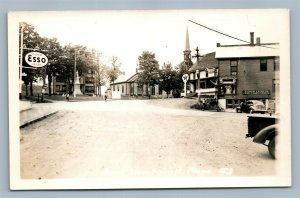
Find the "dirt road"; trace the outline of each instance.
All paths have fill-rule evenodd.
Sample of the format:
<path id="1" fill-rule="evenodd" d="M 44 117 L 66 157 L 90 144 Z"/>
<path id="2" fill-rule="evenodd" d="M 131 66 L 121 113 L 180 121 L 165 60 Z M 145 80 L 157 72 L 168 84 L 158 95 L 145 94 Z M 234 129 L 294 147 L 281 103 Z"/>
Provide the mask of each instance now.
<path id="1" fill-rule="evenodd" d="M 276 173 L 276 161 L 270 158 L 266 147 L 253 143 L 251 139 L 245 139 L 247 118 L 246 114 L 219 112 L 207 112 L 185 109 L 182 100 L 158 101 L 131 101 L 97 101 L 69 103 L 65 102 L 51 103 L 49 107 L 59 109 L 58 113 L 44 120 L 28 126 L 20 130 L 21 177 L 25 179 L 78 178 L 118 177 L 170 176 L 257 176 L 272 175 Z"/>

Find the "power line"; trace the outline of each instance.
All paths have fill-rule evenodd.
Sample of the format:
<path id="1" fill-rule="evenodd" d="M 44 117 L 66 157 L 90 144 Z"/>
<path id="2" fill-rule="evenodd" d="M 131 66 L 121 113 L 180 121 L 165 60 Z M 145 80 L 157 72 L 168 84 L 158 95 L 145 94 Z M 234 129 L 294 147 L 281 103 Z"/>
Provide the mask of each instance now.
<path id="1" fill-rule="evenodd" d="M 205 25 L 195 22 L 191 20 L 188 20 L 188 21 L 200 26 L 201 26 L 207 29 L 223 35 L 234 39 L 237 40 L 244 42 L 248 44 L 252 44 L 248 41 L 246 41 L 230 35 L 217 30 L 209 27 Z M 259 46 L 267 48 L 276 49 L 276 48 L 264 46 L 263 45 L 259 45 Z"/>
<path id="2" fill-rule="evenodd" d="M 204 25 L 198 23 L 191 20 L 187 20 L 193 23 L 203 27 L 210 30 L 226 36 L 232 38 L 246 43 L 250 43 L 250 42 L 243 40 L 240 39 L 229 35 L 221 32 L 219 31 Z"/>

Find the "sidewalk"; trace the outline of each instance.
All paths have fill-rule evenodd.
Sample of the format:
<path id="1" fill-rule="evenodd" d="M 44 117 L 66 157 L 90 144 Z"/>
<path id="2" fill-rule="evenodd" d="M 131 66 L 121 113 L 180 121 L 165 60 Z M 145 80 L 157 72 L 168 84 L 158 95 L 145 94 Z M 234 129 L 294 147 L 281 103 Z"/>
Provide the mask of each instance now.
<path id="1" fill-rule="evenodd" d="M 20 128 L 22 128 L 28 125 L 46 118 L 58 112 L 57 110 L 54 110 L 50 108 L 43 108 L 36 106 L 33 104 L 31 104 L 31 106 L 27 108 L 20 111 Z"/>

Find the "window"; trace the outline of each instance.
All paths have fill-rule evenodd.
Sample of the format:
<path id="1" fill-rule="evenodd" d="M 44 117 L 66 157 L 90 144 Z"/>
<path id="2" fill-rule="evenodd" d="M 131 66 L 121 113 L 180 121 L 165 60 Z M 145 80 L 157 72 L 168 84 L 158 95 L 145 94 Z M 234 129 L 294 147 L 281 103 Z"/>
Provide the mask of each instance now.
<path id="1" fill-rule="evenodd" d="M 279 57 L 276 57 L 274 60 L 274 71 L 279 71 L 280 69 L 280 64 Z"/>
<path id="2" fill-rule="evenodd" d="M 56 85 L 56 92 L 60 92 L 61 91 L 60 86 L 61 85 Z"/>
<path id="3" fill-rule="evenodd" d="M 260 62 L 260 71 L 267 71 L 267 59 L 261 59 Z"/>
<path id="4" fill-rule="evenodd" d="M 85 92 L 89 93 L 93 93 L 94 91 L 94 87 L 92 86 L 86 86 L 85 88 Z"/>
<path id="5" fill-rule="evenodd" d="M 86 77 L 85 83 L 90 84 L 92 84 L 94 80 L 92 77 Z"/>
<path id="6" fill-rule="evenodd" d="M 124 85 L 122 85 L 122 93 L 124 93 Z"/>
<path id="7" fill-rule="evenodd" d="M 155 86 L 152 86 L 151 89 L 151 95 L 155 95 Z"/>
<path id="8" fill-rule="evenodd" d="M 113 85 L 113 91 L 115 91 L 115 85 Z"/>
<path id="9" fill-rule="evenodd" d="M 159 88 L 159 95 L 162 95 L 162 91 L 164 90 L 161 89 L 161 85 Z M 176 94 L 176 91 L 175 92 Z"/>
<path id="10" fill-rule="evenodd" d="M 237 75 L 238 69 L 238 61 L 236 60 L 232 61 L 230 63 L 231 72 L 231 75 Z"/>

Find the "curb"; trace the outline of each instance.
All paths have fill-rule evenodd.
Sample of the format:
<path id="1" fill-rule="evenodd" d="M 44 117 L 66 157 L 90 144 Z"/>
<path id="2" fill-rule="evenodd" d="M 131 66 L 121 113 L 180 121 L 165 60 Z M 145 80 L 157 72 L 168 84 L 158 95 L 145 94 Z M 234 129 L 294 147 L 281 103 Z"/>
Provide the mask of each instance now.
<path id="1" fill-rule="evenodd" d="M 53 115 L 57 113 L 59 111 L 55 111 L 55 112 L 50 113 L 43 116 L 39 118 L 35 119 L 32 120 L 25 123 L 21 125 L 20 124 L 20 128 L 23 128 L 29 125 L 42 120 Z"/>

